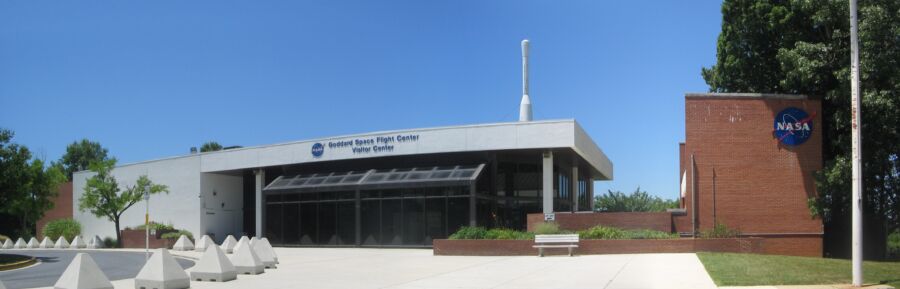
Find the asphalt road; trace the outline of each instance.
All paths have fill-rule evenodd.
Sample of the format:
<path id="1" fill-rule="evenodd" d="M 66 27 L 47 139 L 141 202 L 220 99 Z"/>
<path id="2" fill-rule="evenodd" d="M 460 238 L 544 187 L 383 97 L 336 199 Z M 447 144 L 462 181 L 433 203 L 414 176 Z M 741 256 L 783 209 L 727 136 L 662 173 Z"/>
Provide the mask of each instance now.
<path id="1" fill-rule="evenodd" d="M 4 250 L 0 253 L 34 256 L 41 261 L 38 265 L 22 269 L 0 272 L 0 279 L 8 289 L 15 289 L 53 286 L 79 251 L 75 250 L 55 250 L 27 249 L 25 250 Z M 134 278 L 143 266 L 145 261 L 144 253 L 130 252 L 100 251 L 81 251 L 89 254 L 110 280 L 116 280 Z M 193 261 L 180 258 L 175 258 L 183 268 L 189 268 L 195 265 Z"/>

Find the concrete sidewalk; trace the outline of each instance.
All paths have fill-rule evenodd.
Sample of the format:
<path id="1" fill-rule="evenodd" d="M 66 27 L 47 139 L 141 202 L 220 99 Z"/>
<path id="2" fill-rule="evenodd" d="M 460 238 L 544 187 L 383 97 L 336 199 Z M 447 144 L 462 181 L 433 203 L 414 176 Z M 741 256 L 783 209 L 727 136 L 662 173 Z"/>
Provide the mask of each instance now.
<path id="1" fill-rule="evenodd" d="M 221 283 L 191 281 L 191 288 L 214 288 L 219 289 L 242 288 L 351 288 L 355 289 L 372 288 L 625 288 L 717 288 L 695 254 L 644 254 L 565 256 L 552 256 L 541 258 L 528 256 L 506 257 L 483 257 L 433 256 L 431 250 L 420 249 L 304 248 L 276 248 L 280 263 L 277 269 L 268 269 L 262 275 L 239 275 L 237 280 Z M 133 279 L 112 281 L 116 288 L 134 288 Z M 174 254 L 197 259 L 201 253 L 170 251 Z"/>

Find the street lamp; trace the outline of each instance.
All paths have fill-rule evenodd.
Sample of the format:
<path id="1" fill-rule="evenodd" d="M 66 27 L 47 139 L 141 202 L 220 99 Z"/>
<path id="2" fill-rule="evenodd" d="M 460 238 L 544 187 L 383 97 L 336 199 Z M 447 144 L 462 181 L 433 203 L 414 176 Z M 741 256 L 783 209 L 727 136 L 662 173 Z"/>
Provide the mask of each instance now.
<path id="1" fill-rule="evenodd" d="M 145 224 L 145 261 L 149 260 L 149 231 L 150 227 L 149 222 L 149 203 L 150 189 L 150 185 L 144 185 L 144 199 L 146 203 Z"/>

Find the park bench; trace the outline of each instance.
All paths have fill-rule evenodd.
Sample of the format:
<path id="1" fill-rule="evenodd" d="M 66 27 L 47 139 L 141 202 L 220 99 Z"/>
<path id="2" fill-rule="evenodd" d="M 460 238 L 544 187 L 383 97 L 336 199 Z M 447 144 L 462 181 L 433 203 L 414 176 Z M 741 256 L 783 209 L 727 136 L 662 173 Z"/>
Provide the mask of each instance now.
<path id="1" fill-rule="evenodd" d="M 535 244 L 532 248 L 538 248 L 540 257 L 544 256 L 543 252 L 545 248 L 567 248 L 568 250 L 569 256 L 573 256 L 573 250 L 578 247 L 579 239 L 579 235 L 575 234 L 556 234 L 552 235 L 535 235 Z"/>

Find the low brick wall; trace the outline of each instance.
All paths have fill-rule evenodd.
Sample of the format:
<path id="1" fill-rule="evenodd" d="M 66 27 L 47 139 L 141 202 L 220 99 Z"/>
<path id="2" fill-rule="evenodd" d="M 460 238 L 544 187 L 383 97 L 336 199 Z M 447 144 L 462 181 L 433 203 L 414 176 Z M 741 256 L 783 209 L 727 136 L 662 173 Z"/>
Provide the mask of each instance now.
<path id="1" fill-rule="evenodd" d="M 591 212 L 587 213 L 555 213 L 555 222 L 560 225 L 560 228 L 567 230 L 583 230 L 597 225 L 601 225 L 626 229 L 648 229 L 666 232 L 672 232 L 672 218 L 671 213 L 667 212 Z M 543 222 L 544 214 L 527 214 L 527 230 L 532 232 L 537 224 Z"/>
<path id="2" fill-rule="evenodd" d="M 145 248 L 146 234 L 145 230 L 121 230 L 122 240 L 121 240 L 123 248 Z M 157 235 L 151 235 L 149 239 L 149 248 L 166 248 L 170 249 L 174 244 L 176 240 L 159 238 L 164 232 L 157 232 Z"/>
<path id="3" fill-rule="evenodd" d="M 666 239 L 652 240 L 648 239 L 632 240 L 581 240 L 576 250 L 576 254 L 619 254 L 642 253 L 680 253 L 703 252 L 725 252 L 765 254 L 765 240 L 760 238 L 710 239 L 697 239 L 683 238 L 681 239 Z M 481 256 L 502 256 L 537 255 L 537 249 L 533 248 L 534 240 L 456 240 L 438 239 L 433 242 L 433 255 Z M 567 249 L 550 249 L 544 251 L 548 254 L 567 254 Z"/>

